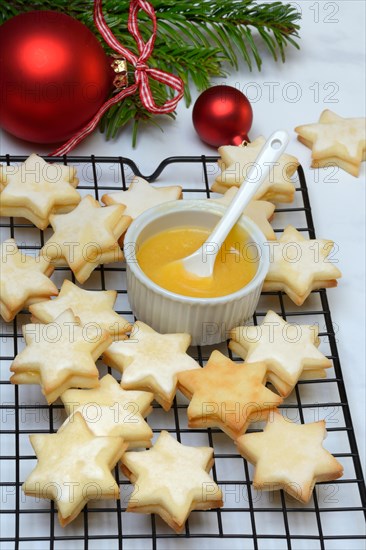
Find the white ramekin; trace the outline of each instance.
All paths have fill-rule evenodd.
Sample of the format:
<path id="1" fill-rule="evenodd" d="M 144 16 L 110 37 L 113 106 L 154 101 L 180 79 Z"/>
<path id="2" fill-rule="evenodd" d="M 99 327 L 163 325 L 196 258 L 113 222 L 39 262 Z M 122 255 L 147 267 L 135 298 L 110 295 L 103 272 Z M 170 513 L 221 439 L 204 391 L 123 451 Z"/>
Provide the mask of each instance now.
<path id="1" fill-rule="evenodd" d="M 137 319 L 144 322 L 160 333 L 169 333 L 186 332 L 192 336 L 192 345 L 211 345 L 227 340 L 228 331 L 237 326 L 241 325 L 253 315 L 258 302 L 264 279 L 269 269 L 269 249 L 264 235 L 251 219 L 242 216 L 237 224 L 248 233 L 251 242 L 256 246 L 259 258 L 258 268 L 255 276 L 249 284 L 232 294 L 213 298 L 199 298 L 183 296 L 169 291 L 157 285 L 142 271 L 136 259 L 139 246 L 150 236 L 173 227 L 196 226 L 213 228 L 226 210 L 226 206 L 213 201 L 201 200 L 181 200 L 165 203 L 151 208 L 135 219 L 129 227 L 124 240 L 124 249 L 127 265 L 127 288 L 129 301 L 133 312 Z"/>

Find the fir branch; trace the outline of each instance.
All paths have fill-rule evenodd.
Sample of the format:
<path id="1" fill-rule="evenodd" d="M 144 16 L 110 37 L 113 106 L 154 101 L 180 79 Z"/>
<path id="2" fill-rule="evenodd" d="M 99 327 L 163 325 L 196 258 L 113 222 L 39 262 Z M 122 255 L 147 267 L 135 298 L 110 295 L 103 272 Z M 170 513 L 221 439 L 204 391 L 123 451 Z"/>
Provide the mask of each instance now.
<path id="1" fill-rule="evenodd" d="M 196 2 L 189 0 L 151 0 L 156 12 L 158 23 L 158 34 L 153 54 L 149 61 L 150 65 L 178 74 L 185 82 L 185 101 L 188 106 L 191 101 L 190 86 L 192 82 L 200 91 L 208 87 L 212 77 L 226 76 L 229 65 L 237 69 L 240 59 L 244 60 L 251 71 L 254 65 L 260 70 L 262 61 L 257 44 L 259 38 L 276 62 L 279 58 L 285 62 L 285 50 L 288 44 L 297 48 L 300 15 L 293 6 L 278 1 L 259 3 L 254 0 L 203 0 Z M 34 0 L 30 3 L 26 0 L 15 0 L 5 3 L 0 12 L 0 23 L 19 13 L 31 10 L 46 9 L 67 13 L 81 21 L 89 27 L 101 42 L 107 53 L 111 53 L 96 29 L 93 20 L 93 0 Z M 133 134 L 135 140 L 139 121 L 155 122 L 156 117 L 144 109 L 138 96 L 133 96 L 125 99 L 121 104 L 115 105 L 108 111 L 101 122 L 101 130 L 106 132 L 106 139 L 115 137 L 120 129 L 129 122 L 134 121 Z M 135 41 L 127 30 L 129 0 L 103 0 L 103 10 L 107 23 L 121 43 L 137 54 Z M 157 104 L 163 104 L 172 91 L 156 81 L 151 80 L 150 85 Z M 151 33 L 151 22 L 144 13 L 140 11 L 139 26 L 142 35 L 146 41 Z M 130 82 L 133 78 L 133 68 L 130 66 Z"/>

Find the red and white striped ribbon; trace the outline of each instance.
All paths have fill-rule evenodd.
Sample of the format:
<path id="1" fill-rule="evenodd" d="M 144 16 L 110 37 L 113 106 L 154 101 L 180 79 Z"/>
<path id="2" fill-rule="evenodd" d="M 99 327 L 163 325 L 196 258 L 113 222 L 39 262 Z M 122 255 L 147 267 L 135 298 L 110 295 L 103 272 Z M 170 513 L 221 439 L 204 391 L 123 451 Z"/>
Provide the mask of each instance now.
<path id="1" fill-rule="evenodd" d="M 107 25 L 102 12 L 102 0 L 95 0 L 94 7 L 94 21 L 103 38 L 112 49 L 126 58 L 135 67 L 135 83 L 124 89 L 105 102 L 92 119 L 74 136 L 53 152 L 49 156 L 58 156 L 66 154 L 78 144 L 95 129 L 104 113 L 114 104 L 139 91 L 142 103 L 148 111 L 157 114 L 165 114 L 174 111 L 184 92 L 184 83 L 179 77 L 159 69 L 149 68 L 146 63 L 153 51 L 156 36 L 157 26 L 155 11 L 152 5 L 145 0 L 131 0 L 129 12 L 128 29 L 136 41 L 139 53 L 139 57 L 120 44 Z M 176 90 L 177 94 L 163 105 L 159 106 L 155 103 L 149 84 L 150 77 Z M 145 43 L 139 31 L 138 24 L 138 13 L 141 9 L 152 19 L 153 31 L 149 40 Z"/>

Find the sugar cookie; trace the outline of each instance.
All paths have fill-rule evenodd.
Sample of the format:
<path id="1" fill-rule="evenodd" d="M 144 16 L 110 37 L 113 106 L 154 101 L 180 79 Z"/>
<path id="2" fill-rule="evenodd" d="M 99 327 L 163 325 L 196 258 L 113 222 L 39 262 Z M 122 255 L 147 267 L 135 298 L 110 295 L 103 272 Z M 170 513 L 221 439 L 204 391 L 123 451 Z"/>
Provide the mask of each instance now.
<path id="1" fill-rule="evenodd" d="M 344 118 L 329 110 L 324 110 L 321 115 L 318 123 L 302 125 L 294 128 L 298 135 L 298 140 L 304 144 L 312 150 L 312 162 L 311 167 L 316 168 L 335 165 L 339 167 L 356 177 L 359 175 L 361 163 L 366 159 L 366 118 Z"/>
<path id="2" fill-rule="evenodd" d="M 18 248 L 14 239 L 7 239 L 0 245 L 0 269 L 1 273 L 0 284 L 0 311 L 1 315 L 6 322 L 13 320 L 16 314 L 25 307 L 37 302 L 42 301 L 58 294 L 58 289 L 48 277 L 53 273 L 54 268 L 49 261 L 40 256 L 34 257 L 22 253 Z"/>
<path id="3" fill-rule="evenodd" d="M 81 195 L 75 190 L 79 182 L 74 167 L 53 163 L 48 163 L 35 154 L 33 154 L 18 166 L 12 165 L 0 165 L 0 216 L 24 217 L 43 230 L 48 226 L 51 214 L 69 212 L 74 209 L 81 200 Z"/>
<path id="4" fill-rule="evenodd" d="M 117 292 L 113 290 L 101 291 L 91 291 L 80 288 L 68 280 L 64 280 L 57 299 L 43 301 L 28 307 L 32 314 L 32 322 L 51 323 L 62 313 L 67 309 L 71 309 L 76 317 L 78 317 L 82 325 L 94 325 L 108 331 L 114 340 L 118 340 L 125 337 L 125 334 L 131 330 L 131 324 L 125 319 L 116 313 L 113 309 L 117 296 Z"/>
<path id="5" fill-rule="evenodd" d="M 182 531 L 189 515 L 192 510 L 207 510 L 223 506 L 222 493 L 220 489 L 208 473 L 213 466 L 213 449 L 209 447 L 192 447 L 183 445 L 163 430 L 152 449 L 142 452 L 127 452 L 122 458 L 122 471 L 135 486 L 126 511 L 145 513 L 158 513 L 168 525 L 178 533 Z"/>
<path id="6" fill-rule="evenodd" d="M 343 466 L 322 446 L 322 442 L 326 435 L 325 420 L 307 424 L 296 424 L 283 417 L 279 412 L 273 412 L 263 432 L 246 434 L 238 438 L 237 444 L 240 454 L 255 466 L 253 485 L 255 489 L 271 491 L 282 489 L 301 502 L 306 503 L 310 500 L 315 483 L 335 480 L 343 475 Z"/>
<path id="7" fill-rule="evenodd" d="M 331 367 L 332 363 L 316 348 L 320 344 L 317 326 L 289 324 L 273 311 L 268 311 L 261 325 L 257 326 L 243 326 L 237 327 L 230 331 L 230 339 L 229 347 L 248 363 L 263 362 L 267 365 L 267 378 L 275 387 L 280 394 L 285 397 L 290 393 L 305 369 L 313 373 Z"/>
<path id="8" fill-rule="evenodd" d="M 125 208 L 124 215 L 129 216 L 134 219 L 146 210 L 162 203 L 180 199 L 182 195 L 182 188 L 178 186 L 155 187 L 142 178 L 135 176 L 132 181 L 127 191 L 115 192 L 103 195 L 101 200 L 105 205 L 122 204 Z"/>
<path id="9" fill-rule="evenodd" d="M 48 403 L 52 403 L 69 388 L 93 388 L 99 386 L 99 373 L 95 362 L 112 341 L 108 332 L 95 326 L 89 327 L 82 326 L 70 310 L 66 310 L 51 324 L 29 324 L 23 326 L 23 335 L 27 345 L 15 358 L 11 365 L 10 370 L 14 373 L 10 379 L 13 384 L 40 384 Z"/>
<path id="10" fill-rule="evenodd" d="M 62 266 L 69 265 L 79 283 L 85 282 L 96 267 L 100 264 L 122 261 L 123 254 L 118 244 L 118 239 L 130 223 L 131 219 L 123 214 L 123 205 L 117 205 L 102 207 L 92 196 L 87 195 L 73 211 L 67 214 L 50 216 L 50 220 L 54 233 L 40 252 L 55 265 Z"/>
<path id="11" fill-rule="evenodd" d="M 66 526 L 76 518 L 89 500 L 96 499 L 120 499 L 120 490 L 111 472 L 122 456 L 127 446 L 124 442 L 122 437 L 116 436 L 97 437 L 91 432 L 81 414 L 77 413 L 69 424 L 60 432 L 53 434 L 34 434 L 30 436 L 30 441 L 38 459 L 37 464 L 25 481 L 22 487 L 25 494 L 38 498 L 50 498 L 57 503 L 59 521 L 62 527 Z"/>
<path id="12" fill-rule="evenodd" d="M 130 339 L 113 343 L 104 353 L 103 360 L 106 364 L 118 370 L 123 373 L 121 384 L 124 389 L 140 390 L 153 392 L 156 400 L 167 412 L 170 408 L 176 392 L 177 380 L 177 373 L 183 371 L 189 371 L 200 368 L 197 362 L 186 353 L 191 341 L 190 334 L 160 334 L 142 322 L 138 321 L 133 328 Z"/>
<path id="13" fill-rule="evenodd" d="M 152 410 L 151 403 L 154 397 L 152 393 L 139 391 L 125 391 L 112 376 L 108 374 L 101 378 L 99 388 L 82 390 L 72 389 L 66 390 L 61 396 L 64 406 L 69 417 L 58 431 L 62 431 L 71 422 L 78 412 L 82 415 L 92 433 L 97 436 L 122 436 L 128 448 L 145 447 L 150 447 L 153 434 L 151 429 L 144 419 Z"/>
<path id="14" fill-rule="evenodd" d="M 334 244 L 332 240 L 316 239 L 305 239 L 300 232 L 291 226 L 287 226 L 279 240 L 268 244 L 270 251 L 270 267 L 264 282 L 263 291 L 284 291 L 296 305 L 302 305 L 313 289 L 337 287 L 337 279 L 341 276 L 341 272 L 328 258 L 332 252 Z"/>
<path id="15" fill-rule="evenodd" d="M 217 176 L 212 188 L 212 191 L 224 193 L 232 186 L 238 187 L 242 184 L 250 169 L 255 163 L 258 156 L 266 141 L 264 137 L 260 136 L 254 141 L 243 146 L 223 146 L 218 149 L 221 159 L 218 163 L 222 173 Z M 254 196 L 254 199 L 260 199 L 278 202 L 292 202 L 294 198 L 295 187 L 290 177 L 295 173 L 299 165 L 297 158 L 287 154 L 283 154 L 277 162 L 271 168 L 269 176 L 263 183 Z"/>
<path id="16" fill-rule="evenodd" d="M 272 408 L 276 407 L 284 400 L 264 386 L 267 369 L 265 363 L 235 363 L 215 349 L 211 355 L 207 364 L 201 369 L 190 372 L 183 372 L 178 374 L 178 388 L 185 396 L 191 400 L 187 411 L 189 428 L 198 428 L 218 427 L 234 439 L 245 432 L 251 421 L 262 420 Z"/>

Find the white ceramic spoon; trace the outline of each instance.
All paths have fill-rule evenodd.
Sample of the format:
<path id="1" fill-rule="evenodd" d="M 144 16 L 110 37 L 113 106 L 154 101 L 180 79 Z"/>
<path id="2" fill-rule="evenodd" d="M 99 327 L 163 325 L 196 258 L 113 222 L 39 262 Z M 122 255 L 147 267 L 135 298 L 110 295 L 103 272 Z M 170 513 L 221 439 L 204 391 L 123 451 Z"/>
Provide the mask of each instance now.
<path id="1" fill-rule="evenodd" d="M 199 277 L 211 277 L 213 272 L 215 260 L 218 252 L 229 233 L 240 217 L 243 211 L 268 175 L 270 170 L 273 165 L 284 152 L 289 140 L 288 135 L 285 131 L 281 130 L 272 134 L 272 135 L 264 145 L 256 161 L 250 169 L 248 174 L 231 204 L 208 238 L 198 250 L 181 260 L 186 271 L 191 273 Z M 208 256 L 207 250 L 211 250 L 214 242 L 216 251 Z"/>

